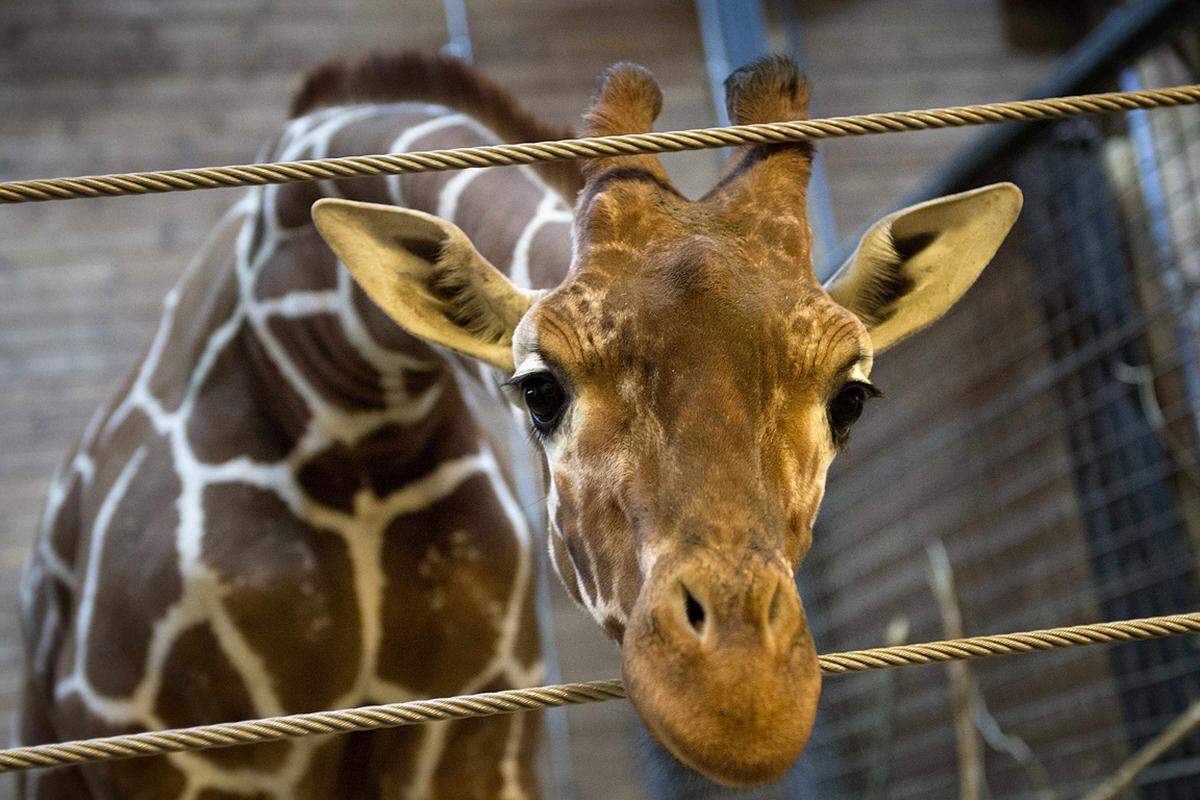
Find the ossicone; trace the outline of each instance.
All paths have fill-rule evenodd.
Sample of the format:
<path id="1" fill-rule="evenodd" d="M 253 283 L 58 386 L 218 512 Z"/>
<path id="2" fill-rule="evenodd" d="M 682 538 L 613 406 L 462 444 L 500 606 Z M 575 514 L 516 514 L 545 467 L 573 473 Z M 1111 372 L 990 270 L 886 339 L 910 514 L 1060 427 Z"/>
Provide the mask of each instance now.
<path id="1" fill-rule="evenodd" d="M 599 78 L 590 103 L 583 116 L 585 136 L 612 136 L 650 132 L 662 108 L 663 99 L 660 87 L 647 69 L 633 63 L 623 62 L 609 67 Z M 642 173 L 650 175 L 657 182 L 669 187 L 665 171 L 655 155 L 604 157 L 586 160 L 583 165 L 585 175 L 589 180 L 620 169 L 628 174 Z"/>
<path id="2" fill-rule="evenodd" d="M 803 218 L 807 185 L 812 166 L 813 145 L 808 141 L 749 145 L 738 148 L 731 154 L 717 184 L 704 198 L 736 214 L 748 205 L 758 208 L 772 208 L 782 218 Z M 734 124 L 745 125 L 793 121 L 807 119 L 810 94 L 809 84 L 792 60 L 785 56 L 775 55 L 761 58 L 733 72 L 725 81 L 726 103 L 730 119 Z M 806 230 L 800 232 L 802 240 L 808 237 Z"/>
<path id="3" fill-rule="evenodd" d="M 760 58 L 734 71 L 725 81 L 726 105 L 730 121 L 742 125 L 807 119 L 810 94 L 809 84 L 790 58 L 779 54 Z"/>

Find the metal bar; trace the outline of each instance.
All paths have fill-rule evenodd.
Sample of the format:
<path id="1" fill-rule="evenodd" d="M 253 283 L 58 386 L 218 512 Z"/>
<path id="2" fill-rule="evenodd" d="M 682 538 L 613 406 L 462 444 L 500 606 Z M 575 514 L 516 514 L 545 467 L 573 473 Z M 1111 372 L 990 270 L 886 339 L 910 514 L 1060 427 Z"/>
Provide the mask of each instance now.
<path id="1" fill-rule="evenodd" d="M 443 7 L 449 40 L 447 44 L 442 48 L 443 52 L 455 56 L 468 63 L 474 63 L 473 52 L 469 31 L 465 0 L 443 0 Z"/>

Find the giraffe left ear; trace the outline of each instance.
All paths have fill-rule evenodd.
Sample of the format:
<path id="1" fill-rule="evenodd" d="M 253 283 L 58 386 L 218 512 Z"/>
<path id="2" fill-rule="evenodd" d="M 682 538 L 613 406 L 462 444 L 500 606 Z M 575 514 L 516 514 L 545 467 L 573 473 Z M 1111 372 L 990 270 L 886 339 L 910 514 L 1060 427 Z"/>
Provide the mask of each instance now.
<path id="1" fill-rule="evenodd" d="M 1022 205 L 1022 193 L 1012 183 L 999 183 L 913 205 L 889 215 L 870 228 L 849 260 L 826 282 L 825 289 L 835 301 L 856 314 L 869 329 L 876 354 L 938 319 L 967 291 L 998 250 L 1016 220 Z"/>
<path id="2" fill-rule="evenodd" d="M 478 359 L 509 373 L 514 368 L 511 348 L 513 331 L 532 303 L 535 296 L 516 287 L 478 252 L 465 234 L 454 224 L 423 212 L 387 205 L 328 198 L 315 202 L 311 213 L 318 231 L 368 295 L 398 324 L 419 338 Z"/>

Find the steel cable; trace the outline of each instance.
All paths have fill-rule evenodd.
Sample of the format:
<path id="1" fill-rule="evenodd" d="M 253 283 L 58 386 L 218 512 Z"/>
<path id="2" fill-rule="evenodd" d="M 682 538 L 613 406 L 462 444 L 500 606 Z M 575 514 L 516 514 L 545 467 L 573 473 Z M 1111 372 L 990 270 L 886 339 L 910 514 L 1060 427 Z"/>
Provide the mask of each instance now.
<path id="1" fill-rule="evenodd" d="M 323 711 L 155 732 L 148 732 L 0 750 L 0 773 L 276 741 L 291 738 L 398 727 L 442 720 L 461 719 L 625 698 L 625 689 L 619 680 L 601 680 L 387 704 L 342 710 Z M 862 650 L 818 656 L 823 675 L 831 675 L 1104 643 L 1125 642 L 1200 632 L 1200 612 L 1138 619 Z"/>
<path id="2" fill-rule="evenodd" d="M 646 133 L 393 154 L 367 155 L 310 160 L 21 181 L 0 182 L 0 204 L 184 191 L 513 165 L 598 157 L 686 151 L 752 144 L 765 144 L 1057 118 L 1194 104 L 1200 103 L 1200 84 L 1137 91 L 1107 93 L 988 104 L 655 133 Z"/>

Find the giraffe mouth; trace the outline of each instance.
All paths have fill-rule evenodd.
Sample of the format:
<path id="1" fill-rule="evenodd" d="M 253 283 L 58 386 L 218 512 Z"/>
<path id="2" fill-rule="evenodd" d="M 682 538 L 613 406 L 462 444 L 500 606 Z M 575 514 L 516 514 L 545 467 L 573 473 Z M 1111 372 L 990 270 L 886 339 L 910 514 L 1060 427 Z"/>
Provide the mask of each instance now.
<path id="1" fill-rule="evenodd" d="M 655 576 L 642 589 L 622 645 L 623 674 L 631 702 L 654 737 L 685 765 L 720 784 L 737 787 L 758 785 L 782 777 L 802 753 L 811 732 L 821 685 L 819 664 L 800 601 L 790 577 L 763 569 L 759 575 L 741 576 L 732 588 L 724 564 L 707 564 L 697 569 L 692 564 L 663 577 Z M 725 580 L 705 582 L 705 575 L 725 575 Z"/>

